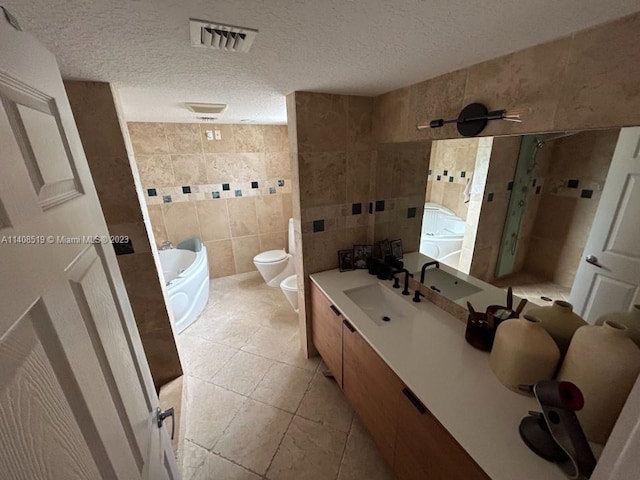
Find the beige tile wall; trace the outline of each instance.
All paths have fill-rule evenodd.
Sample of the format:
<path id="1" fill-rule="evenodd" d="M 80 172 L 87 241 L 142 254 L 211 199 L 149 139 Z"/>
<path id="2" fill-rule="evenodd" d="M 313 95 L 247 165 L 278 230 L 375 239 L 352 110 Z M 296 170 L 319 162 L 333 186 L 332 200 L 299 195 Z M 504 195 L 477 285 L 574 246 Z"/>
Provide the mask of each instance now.
<path id="1" fill-rule="evenodd" d="M 135 253 L 117 257 L 122 276 L 156 388 L 180 376 L 182 372 L 163 292 L 143 218 L 144 205 L 140 203 L 121 125 L 118 116 L 117 102 L 109 84 L 100 82 L 66 81 L 65 86 L 105 218 L 111 235 L 125 235 L 131 238 Z"/>
<path id="2" fill-rule="evenodd" d="M 375 155 L 372 134 L 372 118 L 373 98 L 296 92 L 287 96 L 287 106 L 293 170 L 293 209 L 296 222 L 296 235 L 297 251 L 303 253 L 296 258 L 296 271 L 298 275 L 300 317 L 303 348 L 309 354 L 315 352 L 310 337 L 307 319 L 308 303 L 308 274 L 338 267 L 337 251 L 370 242 L 372 238 L 368 208 L 371 197 L 371 171 L 374 167 Z M 361 213 L 354 215 L 354 204 L 360 204 Z"/>
<path id="3" fill-rule="evenodd" d="M 467 139 L 445 140 L 432 143 L 425 201 L 437 203 L 448 208 L 461 218 L 467 220 L 468 204 L 464 200 L 464 191 L 468 182 L 472 177 L 476 161 L 480 139 L 476 138 Z"/>
<path id="4" fill-rule="evenodd" d="M 522 109 L 525 113 L 522 123 L 492 121 L 482 135 L 500 135 L 582 129 L 619 127 L 640 124 L 640 89 L 636 88 L 640 73 L 640 11 L 624 18 L 575 33 L 571 36 L 526 49 L 381 95 L 375 99 L 374 116 L 375 139 L 381 143 L 391 143 L 459 137 L 454 123 L 435 129 L 416 130 L 416 122 L 427 123 L 434 118 L 456 118 L 462 106 L 472 102 L 484 102 L 491 108 Z"/>
<path id="5" fill-rule="evenodd" d="M 129 129 L 151 219 L 155 241 L 159 245 L 166 240 L 176 243 L 191 237 L 200 237 L 208 249 L 210 276 L 214 278 L 255 270 L 252 258 L 264 250 L 286 248 L 288 220 L 293 215 L 291 197 L 292 179 L 286 126 L 266 125 L 247 125 L 128 123 Z M 207 130 L 220 132 L 222 140 L 207 140 Z M 183 186 L 189 186 L 192 193 L 183 193 Z M 156 196 L 150 196 L 150 189 L 155 189 Z M 258 188 L 253 188 L 252 182 L 258 182 Z M 223 184 L 229 184 L 229 190 L 224 190 Z M 235 196 L 238 189 L 243 196 Z"/>
<path id="6" fill-rule="evenodd" d="M 373 223 L 374 229 L 374 241 L 401 239 L 404 252 L 413 252 L 419 250 L 419 246 L 426 185 L 431 151 L 431 144 L 427 141 L 402 144 L 384 144 L 378 146 L 374 175 L 375 180 L 373 193 L 374 207 Z M 384 211 L 377 211 L 377 205 L 378 201 L 384 201 Z"/>
<path id="7" fill-rule="evenodd" d="M 539 207 L 526 213 L 528 218 L 534 217 L 528 230 L 529 241 L 523 254 L 525 271 L 536 273 L 562 286 L 571 287 L 584 250 L 619 135 L 619 128 L 610 130 L 588 131 L 549 142 L 544 148 L 548 149 L 547 160 L 541 164 L 540 174 L 544 177 L 544 182 L 539 200 Z M 568 180 L 579 180 L 577 188 L 568 188 Z M 591 199 L 583 196 L 583 191 L 592 191 Z"/>

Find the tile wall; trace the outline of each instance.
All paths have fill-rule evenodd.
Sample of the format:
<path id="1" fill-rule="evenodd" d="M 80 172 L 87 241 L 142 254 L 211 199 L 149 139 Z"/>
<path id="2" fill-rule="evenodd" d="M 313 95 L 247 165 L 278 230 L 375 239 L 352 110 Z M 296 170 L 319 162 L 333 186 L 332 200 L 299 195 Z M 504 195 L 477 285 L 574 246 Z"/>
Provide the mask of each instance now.
<path id="1" fill-rule="evenodd" d="M 468 203 L 465 203 L 464 191 L 468 182 L 473 179 L 473 176 L 480 139 L 476 138 L 466 139 L 446 140 L 434 142 L 431 149 L 431 160 L 429 166 L 425 201 L 439 204 L 448 208 L 461 218 L 467 220 Z"/>
<path id="2" fill-rule="evenodd" d="M 288 219 L 293 216 L 291 199 L 292 183 L 287 127 L 275 125 L 240 125 L 156 123 L 128 123 L 129 129 L 156 243 L 168 240 L 175 244 L 194 236 L 200 238 L 208 248 L 210 277 L 215 278 L 254 270 L 253 257 L 262 251 L 287 248 Z"/>
<path id="3" fill-rule="evenodd" d="M 613 155 L 620 129 L 587 131 L 547 143 L 544 148 L 549 148 L 545 161 L 539 163 L 539 174 L 544 180 L 539 191 L 539 206 L 535 211 L 527 212 L 526 216 L 532 219 L 527 227 L 529 242 L 524 244 L 518 253 L 522 252 L 524 270 L 538 274 L 564 287 L 571 287 L 585 247 Z"/>
<path id="4" fill-rule="evenodd" d="M 166 306 L 163 286 L 160 281 L 153 254 L 154 246 L 150 244 L 144 219 L 146 207 L 141 202 L 138 189 L 123 130 L 124 126 L 118 116 L 118 103 L 110 84 L 101 82 L 65 81 L 65 87 L 110 234 L 130 236 L 135 253 L 116 256 L 154 382 L 156 389 L 183 374 L 171 326 L 170 316 Z"/>
<path id="5" fill-rule="evenodd" d="M 439 118 L 456 118 L 462 107 L 470 102 L 482 102 L 491 107 L 524 110 L 523 123 L 499 121 L 490 122 L 482 134 L 491 136 L 525 133 L 618 127 L 640 124 L 640 93 L 636 79 L 640 77 L 640 16 L 639 12 L 629 16 L 584 30 L 569 36 L 474 65 L 470 67 L 389 92 L 375 98 L 374 117 L 375 139 L 381 143 L 391 143 L 459 137 L 454 123 L 435 129 L 416 130 L 416 124 Z"/>
<path id="6" fill-rule="evenodd" d="M 419 250 L 419 246 L 427 178 L 431 153 L 431 143 L 414 142 L 399 144 L 384 144 L 378 145 L 377 156 L 375 164 L 372 208 L 373 212 L 374 241 L 401 239 L 404 252 L 413 252 Z"/>
<path id="7" fill-rule="evenodd" d="M 291 147 L 293 187 L 293 209 L 296 222 L 296 240 L 298 253 L 296 268 L 298 278 L 301 331 L 302 344 L 307 354 L 315 352 L 309 334 L 310 325 L 307 321 L 308 302 L 308 274 L 338 267 L 337 251 L 373 241 L 373 231 L 370 226 L 369 204 L 372 200 L 372 171 L 375 167 L 375 148 L 372 135 L 372 120 L 373 98 L 364 97 L 296 92 L 287 96 L 288 122 Z"/>

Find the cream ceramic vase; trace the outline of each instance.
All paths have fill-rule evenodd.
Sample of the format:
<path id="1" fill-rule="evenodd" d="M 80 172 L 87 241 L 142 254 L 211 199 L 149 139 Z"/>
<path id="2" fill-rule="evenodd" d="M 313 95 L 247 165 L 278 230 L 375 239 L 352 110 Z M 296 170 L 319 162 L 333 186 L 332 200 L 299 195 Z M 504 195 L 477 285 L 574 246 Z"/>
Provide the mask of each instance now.
<path id="1" fill-rule="evenodd" d="M 640 349 L 627 337 L 624 326 L 615 322 L 605 321 L 603 326 L 584 326 L 577 330 L 573 338 L 558 375 L 559 380 L 572 382 L 582 390 L 585 403 L 583 409 L 577 413 L 586 436 L 590 441 L 602 444 L 606 442 L 625 402 L 640 372 Z"/>
<path id="2" fill-rule="evenodd" d="M 624 325 L 627 329 L 627 334 L 634 342 L 640 348 L 640 304 L 635 304 L 630 312 L 619 312 L 607 314 L 602 316 L 596 321 L 596 325 L 601 325 L 606 321 L 613 321 Z"/>
<path id="3" fill-rule="evenodd" d="M 513 319 L 502 322 L 497 329 L 494 342 L 489 361 L 491 367 L 498 379 L 509 388 L 522 393 L 517 389 L 518 385 L 530 385 L 542 380 L 550 380 L 553 376 L 561 357 L 559 349 L 552 337 L 543 328 L 539 319 L 531 315 L 524 315 L 523 318 Z"/>
<path id="4" fill-rule="evenodd" d="M 577 329 L 588 324 L 581 317 L 573 312 L 573 306 L 566 301 L 556 300 L 552 306 L 530 308 L 527 313 L 537 317 L 541 320 L 543 328 L 550 334 L 558 346 L 562 356 L 566 353 L 572 338 Z"/>

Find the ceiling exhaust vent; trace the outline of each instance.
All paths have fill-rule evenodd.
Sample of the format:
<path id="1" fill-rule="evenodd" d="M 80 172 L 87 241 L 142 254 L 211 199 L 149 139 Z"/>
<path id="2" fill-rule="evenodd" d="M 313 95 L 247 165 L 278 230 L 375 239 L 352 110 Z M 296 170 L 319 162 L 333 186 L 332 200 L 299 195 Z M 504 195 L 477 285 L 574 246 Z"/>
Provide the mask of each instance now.
<path id="1" fill-rule="evenodd" d="M 208 114 L 220 114 L 224 112 L 227 108 L 227 104 L 200 103 L 185 103 L 186 107 L 191 111 L 195 113 Z"/>
<path id="2" fill-rule="evenodd" d="M 195 47 L 202 47 L 211 48 L 217 50 L 232 52 L 248 52 L 258 32 L 257 30 L 248 28 L 222 24 L 194 19 L 190 19 L 190 29 L 191 45 Z"/>

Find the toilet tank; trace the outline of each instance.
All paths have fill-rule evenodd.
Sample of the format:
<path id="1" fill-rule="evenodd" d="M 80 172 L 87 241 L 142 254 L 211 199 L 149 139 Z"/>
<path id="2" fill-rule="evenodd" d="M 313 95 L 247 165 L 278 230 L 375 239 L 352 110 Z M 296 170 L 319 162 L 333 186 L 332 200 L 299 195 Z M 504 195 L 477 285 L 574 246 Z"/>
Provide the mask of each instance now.
<path id="1" fill-rule="evenodd" d="M 288 227 L 288 246 L 289 250 L 288 251 L 290 255 L 295 255 L 295 240 L 294 223 L 294 219 L 290 217 Z"/>

